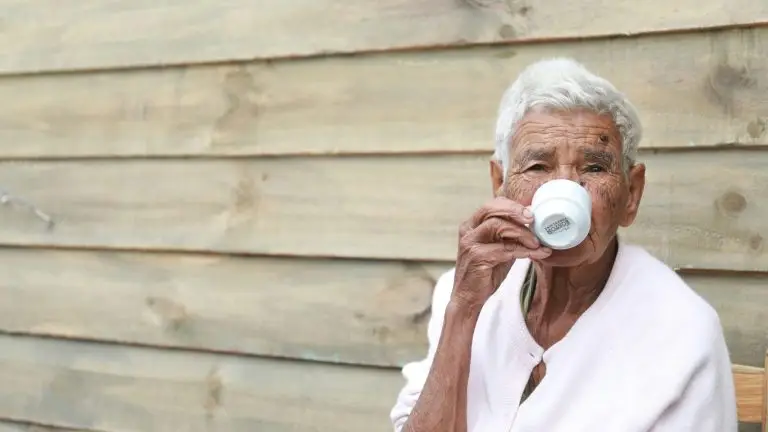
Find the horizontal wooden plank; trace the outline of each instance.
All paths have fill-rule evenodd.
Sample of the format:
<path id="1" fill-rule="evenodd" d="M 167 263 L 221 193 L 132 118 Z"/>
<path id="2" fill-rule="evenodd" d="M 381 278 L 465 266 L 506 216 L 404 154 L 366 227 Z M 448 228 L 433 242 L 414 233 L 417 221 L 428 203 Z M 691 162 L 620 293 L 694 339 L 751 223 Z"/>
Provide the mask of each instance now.
<path id="1" fill-rule="evenodd" d="M 107 2 L 92 0 L 6 0 L 2 3 L 9 16 L 3 23 L 4 36 L 0 41 L 0 73 L 175 64 L 294 56 L 478 43 L 617 35 L 723 26 L 761 24 L 768 21 L 768 5 L 759 0 L 678 0 L 674 2 L 621 0 L 609 3 L 598 0 L 586 0 L 577 4 L 566 0 L 488 1 L 466 0 L 459 1 L 433 0 L 410 2 L 395 0 L 368 0 L 351 3 L 338 0 L 259 0 L 198 1 L 193 4 L 185 1 L 117 0 Z"/>
<path id="2" fill-rule="evenodd" d="M 430 314 L 431 293 L 438 275 L 450 268 L 451 263 L 404 263 L 351 260 L 249 258 L 220 256 L 0 249 L 0 260 L 6 269 L 0 282 L 0 331 L 59 337 L 76 338 L 253 354 L 385 366 L 399 366 L 422 357 L 426 350 L 426 324 Z M 768 344 L 768 276 L 741 275 L 684 275 L 687 282 L 719 311 L 733 362 L 761 367 Z"/>
<path id="3" fill-rule="evenodd" d="M 566 55 L 582 60 L 587 66 L 614 82 L 638 107 L 646 129 L 643 146 L 647 148 L 668 147 L 711 146 L 724 143 L 767 144 L 768 100 L 763 96 L 768 90 L 768 27 L 746 30 L 567 43 L 278 62 L 62 75 L 20 76 L 0 78 L 0 98 L 15 101 L 0 107 L 0 157 L 23 158 L 77 156 L 245 155 L 491 151 L 496 107 L 503 90 L 525 66 L 543 57 Z"/>
<path id="4" fill-rule="evenodd" d="M 225 430 L 234 432 L 256 430 L 283 431 L 354 430 L 387 431 L 386 413 L 401 383 L 398 373 L 390 370 L 354 368 L 174 352 L 0 336 L 0 413 L 5 416 L 70 425 L 74 428 L 97 428 L 110 431 L 139 430 L 147 432 L 174 430 L 196 431 Z M 0 430 L 10 432 L 64 432 L 56 429 L 36 427 L 24 428 L 0 424 Z"/>
<path id="5" fill-rule="evenodd" d="M 446 265 L 411 263 L 292 259 L 242 258 L 237 257 L 0 249 L 0 262 L 4 262 L 5 276 L 0 283 L 0 331 L 126 342 L 339 362 L 387 366 L 400 365 L 419 356 L 424 349 L 431 296 L 436 279 Z"/>
<path id="6" fill-rule="evenodd" d="M 740 422 L 739 432 L 764 432 L 764 429 L 759 425 L 765 425 L 768 403 L 766 400 L 767 394 L 768 376 L 765 368 L 750 368 L 738 365 L 734 365 L 734 382 L 736 387 L 738 410 L 738 415 Z M 768 367 L 768 361 L 766 361 L 766 367 Z"/>
<path id="7" fill-rule="evenodd" d="M 387 416 L 402 382 L 397 370 L 374 369 L 172 351 L 167 351 L 4 336 L 0 336 L 0 416 L 23 420 L 114 432 L 127 431 L 158 432 L 178 431 L 201 432 L 216 431 L 243 432 L 387 431 L 391 429 Z"/>
<path id="8" fill-rule="evenodd" d="M 738 409 L 738 416 L 740 421 L 750 423 L 760 423 L 764 415 L 763 411 L 764 405 L 764 383 L 766 375 L 764 368 L 748 367 L 737 365 L 733 367 L 734 377 L 734 383 L 736 388 Z"/>
<path id="9" fill-rule="evenodd" d="M 738 409 L 738 416 L 740 421 L 750 423 L 758 423 L 762 421 L 763 417 L 764 396 L 763 389 L 766 376 L 766 372 L 764 368 L 746 366 L 735 364 L 733 368 L 734 383 L 736 389 Z"/>
<path id="10" fill-rule="evenodd" d="M 768 278 L 768 274 L 759 275 L 737 274 L 687 274 L 683 273 L 683 277 L 688 284 L 717 310 L 730 352 L 731 362 L 756 367 L 763 367 L 768 346 Z"/>
<path id="11" fill-rule="evenodd" d="M 0 184 L 11 193 L 33 203 L 53 217 L 57 224 L 50 230 L 26 208 L 0 207 L 0 244 L 200 250 L 269 254 L 435 260 L 454 260 L 458 225 L 491 195 L 487 156 L 452 155 L 442 156 L 310 158 L 279 158 L 247 160 L 54 161 L 0 164 Z M 625 234 L 629 240 L 642 244 L 673 267 L 745 270 L 768 270 L 763 236 L 767 228 L 765 192 L 768 187 L 768 152 L 736 150 L 647 155 L 648 181 L 638 220 Z"/>

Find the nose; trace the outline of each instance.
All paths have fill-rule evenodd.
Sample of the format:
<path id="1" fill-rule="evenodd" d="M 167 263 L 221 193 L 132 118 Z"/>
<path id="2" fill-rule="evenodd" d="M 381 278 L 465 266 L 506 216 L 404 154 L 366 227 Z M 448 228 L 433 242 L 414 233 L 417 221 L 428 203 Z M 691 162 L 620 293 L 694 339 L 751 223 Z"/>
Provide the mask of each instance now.
<path id="1" fill-rule="evenodd" d="M 585 184 L 579 173 L 577 168 L 572 165 L 561 165 L 557 171 L 555 179 L 564 179 L 572 181 L 579 184 L 583 187 Z"/>

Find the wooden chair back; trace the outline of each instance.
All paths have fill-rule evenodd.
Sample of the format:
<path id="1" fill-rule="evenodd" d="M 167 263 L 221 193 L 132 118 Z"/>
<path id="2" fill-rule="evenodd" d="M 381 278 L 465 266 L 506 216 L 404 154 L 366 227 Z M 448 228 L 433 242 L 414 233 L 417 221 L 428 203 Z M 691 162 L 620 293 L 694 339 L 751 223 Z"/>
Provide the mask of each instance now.
<path id="1" fill-rule="evenodd" d="M 736 389 L 738 417 L 740 422 L 749 423 L 757 423 L 762 424 L 762 431 L 768 432 L 768 351 L 765 358 L 765 367 L 763 368 L 740 365 L 733 365 L 734 382 Z"/>

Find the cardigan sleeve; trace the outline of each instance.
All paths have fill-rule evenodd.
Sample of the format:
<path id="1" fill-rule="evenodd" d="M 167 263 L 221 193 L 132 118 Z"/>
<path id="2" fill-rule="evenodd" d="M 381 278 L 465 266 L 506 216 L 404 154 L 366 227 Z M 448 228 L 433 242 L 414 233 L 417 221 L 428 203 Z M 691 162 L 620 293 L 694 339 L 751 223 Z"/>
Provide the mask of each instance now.
<path id="1" fill-rule="evenodd" d="M 395 404 L 390 413 L 390 419 L 395 432 L 400 432 L 417 401 L 428 376 L 436 350 L 442 329 L 445 312 L 450 298 L 453 286 L 455 268 L 440 276 L 433 291 L 431 307 L 431 315 L 427 327 L 428 348 L 425 358 L 405 365 L 402 369 L 402 374 L 405 379 L 405 384 L 398 394 Z"/>
<path id="2" fill-rule="evenodd" d="M 715 319 L 716 326 L 710 326 L 711 331 L 710 345 L 706 347 L 706 352 L 701 363 L 688 381 L 685 389 L 680 398 L 667 408 L 651 430 L 653 432 L 674 432 L 685 431 L 708 432 L 737 432 L 738 426 L 735 389 L 729 355 L 719 320 Z"/>

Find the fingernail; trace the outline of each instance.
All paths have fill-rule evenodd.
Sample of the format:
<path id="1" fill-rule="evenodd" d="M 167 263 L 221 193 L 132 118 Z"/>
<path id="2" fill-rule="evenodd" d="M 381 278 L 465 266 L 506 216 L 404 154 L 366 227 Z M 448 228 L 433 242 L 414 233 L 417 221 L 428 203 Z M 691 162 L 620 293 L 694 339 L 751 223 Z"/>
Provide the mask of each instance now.
<path id="1" fill-rule="evenodd" d="M 523 216 L 527 218 L 532 219 L 533 217 L 533 213 L 527 208 L 523 210 Z"/>

